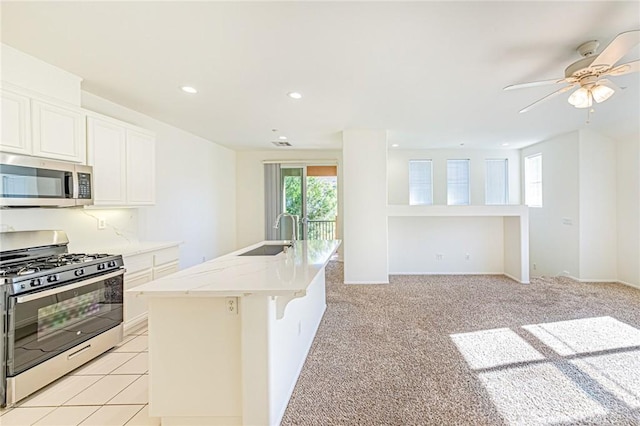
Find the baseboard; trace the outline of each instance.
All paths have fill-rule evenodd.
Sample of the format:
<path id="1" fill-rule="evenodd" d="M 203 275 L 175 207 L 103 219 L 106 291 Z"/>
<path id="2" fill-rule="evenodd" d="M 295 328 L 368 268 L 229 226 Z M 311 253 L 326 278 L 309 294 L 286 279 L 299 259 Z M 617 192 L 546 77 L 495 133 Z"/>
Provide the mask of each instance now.
<path id="1" fill-rule="evenodd" d="M 530 281 L 523 281 L 510 274 L 506 273 L 503 273 L 503 275 L 519 283 L 524 284 L 530 284 Z"/>
<path id="2" fill-rule="evenodd" d="M 344 281 L 344 284 L 353 285 L 372 285 L 385 284 L 389 284 L 389 281 Z"/>
<path id="3" fill-rule="evenodd" d="M 569 275 L 558 275 L 558 277 L 565 277 L 581 283 L 615 283 L 620 282 L 619 280 L 615 279 L 582 279 Z"/>
<path id="4" fill-rule="evenodd" d="M 558 275 L 561 277 L 565 277 L 580 283 L 617 283 L 638 289 L 640 289 L 640 284 L 635 284 L 630 283 L 617 279 L 580 279 L 576 277 L 568 275 Z"/>
<path id="5" fill-rule="evenodd" d="M 390 275 L 507 275 L 503 272 L 426 272 L 423 271 L 419 272 L 391 272 Z"/>
<path id="6" fill-rule="evenodd" d="M 640 284 L 635 284 L 619 280 L 615 282 L 631 287 L 632 287 L 636 289 L 640 289 Z"/>

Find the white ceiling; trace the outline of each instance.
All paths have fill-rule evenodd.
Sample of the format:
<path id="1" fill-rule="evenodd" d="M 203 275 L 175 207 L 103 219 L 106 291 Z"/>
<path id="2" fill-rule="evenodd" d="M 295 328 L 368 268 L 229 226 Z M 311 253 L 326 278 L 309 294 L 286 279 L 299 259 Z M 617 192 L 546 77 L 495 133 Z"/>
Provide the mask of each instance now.
<path id="1" fill-rule="evenodd" d="M 618 85 L 628 87 L 597 107 L 589 125 L 585 124 L 587 112 L 571 107 L 565 93 L 523 115 L 517 111 L 556 89 L 548 86 L 505 92 L 501 88 L 514 83 L 563 77 L 564 68 L 580 58 L 574 49 L 586 40 L 600 39 L 602 48 L 621 32 L 640 28 L 640 2 L 607 1 L 537 2 L 255 2 L 1 2 L 2 42 L 83 77 L 83 89 L 234 149 L 271 149 L 276 136 L 285 135 L 296 148 L 341 148 L 340 131 L 349 128 L 388 129 L 390 142 L 405 148 L 457 147 L 463 142 L 466 148 L 500 148 L 506 142 L 513 149 L 587 126 L 612 137 L 640 137 L 640 73 L 612 78 Z M 195 96 L 180 92 L 179 86 L 192 85 L 200 91 Z M 621 62 L 639 59 L 640 47 L 636 47 Z M 303 99 L 296 101 L 285 96 L 289 91 L 301 91 Z"/>

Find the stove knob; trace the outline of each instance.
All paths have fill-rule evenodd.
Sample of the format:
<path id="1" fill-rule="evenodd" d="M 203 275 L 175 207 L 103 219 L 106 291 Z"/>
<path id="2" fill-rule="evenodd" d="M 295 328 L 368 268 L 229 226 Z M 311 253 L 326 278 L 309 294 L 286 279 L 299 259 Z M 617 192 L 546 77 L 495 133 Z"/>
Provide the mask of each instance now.
<path id="1" fill-rule="evenodd" d="M 80 276 L 84 275 L 84 269 L 78 269 L 74 271 L 74 275 L 76 276 Z"/>
<path id="2" fill-rule="evenodd" d="M 47 282 L 51 283 L 55 282 L 59 280 L 59 275 L 57 274 L 53 274 L 55 275 L 49 275 L 51 276 L 47 277 Z"/>
<path id="3" fill-rule="evenodd" d="M 30 283 L 32 287 L 40 286 L 41 284 L 41 279 L 39 278 L 34 278 L 36 279 L 32 279 Z"/>
<path id="4" fill-rule="evenodd" d="M 97 265 L 97 270 L 99 270 L 100 271 L 105 269 L 107 265 L 106 263 L 101 263 Z"/>
<path id="5" fill-rule="evenodd" d="M 108 266 L 111 267 L 115 267 L 116 265 L 116 261 L 114 260 L 112 260 L 108 262 Z"/>

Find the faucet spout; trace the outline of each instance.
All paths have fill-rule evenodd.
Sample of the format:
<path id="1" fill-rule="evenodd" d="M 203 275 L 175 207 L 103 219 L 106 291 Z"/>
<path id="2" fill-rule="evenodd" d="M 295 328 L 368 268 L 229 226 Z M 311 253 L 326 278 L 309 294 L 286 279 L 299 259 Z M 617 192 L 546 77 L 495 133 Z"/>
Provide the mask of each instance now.
<path id="1" fill-rule="evenodd" d="M 297 239 L 297 226 L 298 228 L 297 220 L 297 216 L 292 215 L 287 212 L 281 212 L 277 217 L 273 226 L 273 228 L 278 229 L 279 227 L 280 221 L 283 216 L 287 216 L 287 217 L 291 218 L 292 224 L 292 244 L 293 242 L 294 244 Z"/>

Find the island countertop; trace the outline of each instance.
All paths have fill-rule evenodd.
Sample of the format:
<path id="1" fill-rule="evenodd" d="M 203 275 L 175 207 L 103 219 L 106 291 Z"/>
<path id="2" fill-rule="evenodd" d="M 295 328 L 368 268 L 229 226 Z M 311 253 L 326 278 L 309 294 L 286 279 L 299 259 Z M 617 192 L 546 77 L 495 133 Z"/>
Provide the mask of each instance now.
<path id="1" fill-rule="evenodd" d="M 264 241 L 247 247 L 131 289 L 126 292 L 148 297 L 229 297 L 253 294 L 303 296 L 307 288 L 316 276 L 326 265 L 341 243 L 341 240 L 299 240 L 285 252 L 269 256 L 241 256 L 241 254 L 266 244 L 285 244 L 287 241 Z"/>

